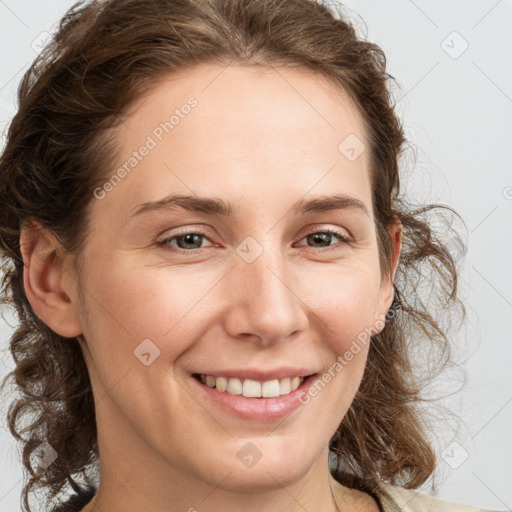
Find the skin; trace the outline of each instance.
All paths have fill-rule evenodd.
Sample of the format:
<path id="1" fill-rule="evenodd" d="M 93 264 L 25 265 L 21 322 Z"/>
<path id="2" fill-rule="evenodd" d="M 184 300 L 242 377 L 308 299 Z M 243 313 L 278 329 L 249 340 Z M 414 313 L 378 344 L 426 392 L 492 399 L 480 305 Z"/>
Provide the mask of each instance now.
<path id="1" fill-rule="evenodd" d="M 267 512 L 379 510 L 371 496 L 343 487 L 328 474 L 328 443 L 354 398 L 365 368 L 368 344 L 309 402 L 283 419 L 269 422 L 236 419 L 201 398 L 190 384 L 190 374 L 204 369 L 305 367 L 322 375 L 366 328 L 378 333 L 376 323 L 392 304 L 394 274 L 402 241 L 400 227 L 389 228 L 394 244 L 390 272 L 381 275 L 369 177 L 369 150 L 350 162 L 337 147 L 351 133 L 369 146 L 362 119 L 345 93 L 326 80 L 306 70 L 211 64 L 180 72 L 165 78 L 132 106 L 118 134 L 121 166 L 154 130 L 193 95 L 199 103 L 127 176 L 101 199 L 91 198 L 91 235 L 84 251 L 84 278 L 79 282 L 70 257 L 47 229 L 24 229 L 21 236 L 26 294 L 38 316 L 57 333 L 71 338 L 79 335 L 95 396 L 102 479 L 96 497 L 83 511 L 135 512 L 150 511 Z M 240 211 L 234 219 L 176 208 L 130 217 L 142 203 L 159 199 L 172 192 L 219 198 L 231 202 Z M 346 195 L 360 200 L 368 208 L 368 215 L 356 208 L 296 215 L 291 205 L 323 195 Z M 161 352 L 149 366 L 143 365 L 133 352 L 148 337 Z M 157 240 L 200 231 L 206 235 L 193 242 L 194 254 L 176 239 L 167 243 L 177 252 L 167 251 Z M 235 249 L 250 235 L 263 250 L 258 258 L 249 264 Z M 263 455 L 250 469 L 236 455 L 250 441 Z M 326 242 L 306 235 L 331 228 L 354 237 L 350 245 L 333 236 Z"/>

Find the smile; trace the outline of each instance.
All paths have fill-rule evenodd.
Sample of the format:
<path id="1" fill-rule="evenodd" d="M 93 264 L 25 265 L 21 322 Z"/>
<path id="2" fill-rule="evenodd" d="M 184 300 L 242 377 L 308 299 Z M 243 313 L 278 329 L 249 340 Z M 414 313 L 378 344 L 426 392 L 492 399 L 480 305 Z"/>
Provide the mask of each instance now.
<path id="1" fill-rule="evenodd" d="M 210 404 L 223 413 L 240 419 L 263 423 L 276 420 L 280 420 L 303 405 L 301 399 L 302 395 L 307 394 L 309 387 L 313 385 L 318 374 L 308 374 L 307 370 L 302 376 L 286 377 L 279 379 L 261 380 L 239 377 L 224 377 L 220 375 L 215 377 L 210 375 L 197 373 L 190 375 L 190 382 L 201 402 L 205 401 L 209 408 Z M 253 374 L 253 378 L 257 372 L 244 372 Z"/>
<path id="2" fill-rule="evenodd" d="M 246 397 L 257 398 L 271 398 L 290 394 L 298 388 L 305 378 L 297 376 L 291 378 L 289 377 L 264 381 L 263 382 L 251 379 L 246 379 L 223 377 L 216 377 L 209 375 L 200 374 L 195 376 L 204 384 L 219 391 L 234 395 L 242 395 Z"/>

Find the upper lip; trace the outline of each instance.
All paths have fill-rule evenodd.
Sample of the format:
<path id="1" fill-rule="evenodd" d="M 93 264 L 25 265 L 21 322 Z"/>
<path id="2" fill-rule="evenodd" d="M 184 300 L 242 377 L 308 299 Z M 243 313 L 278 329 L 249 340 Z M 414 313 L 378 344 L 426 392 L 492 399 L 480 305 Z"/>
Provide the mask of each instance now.
<path id="1" fill-rule="evenodd" d="M 202 372 L 196 372 L 196 374 L 208 375 L 216 378 L 221 377 L 229 378 L 250 379 L 258 381 L 267 381 L 271 380 L 297 377 L 305 377 L 317 373 L 305 368 L 280 367 L 272 370 L 263 371 L 260 369 L 252 369 L 250 368 L 242 369 L 210 370 L 206 370 Z"/>

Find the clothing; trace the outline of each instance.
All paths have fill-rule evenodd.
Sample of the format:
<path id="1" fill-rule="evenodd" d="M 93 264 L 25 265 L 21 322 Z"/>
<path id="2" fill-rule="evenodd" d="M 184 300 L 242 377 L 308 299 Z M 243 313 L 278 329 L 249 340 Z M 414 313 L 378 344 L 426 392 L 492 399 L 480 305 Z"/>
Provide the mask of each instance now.
<path id="1" fill-rule="evenodd" d="M 382 482 L 380 482 L 378 488 L 373 491 L 372 495 L 376 500 L 382 512 L 500 512 L 496 511 L 487 510 L 463 504 L 448 502 L 416 490 L 407 489 Z M 54 509 L 52 512 L 78 512 L 90 502 L 96 492 L 95 487 L 88 487 L 72 497 L 65 503 Z"/>
<path id="2" fill-rule="evenodd" d="M 464 504 L 446 501 L 419 491 L 415 489 L 408 489 L 382 482 L 380 482 L 374 496 L 378 502 L 382 512 L 498 512 L 480 508 Z"/>

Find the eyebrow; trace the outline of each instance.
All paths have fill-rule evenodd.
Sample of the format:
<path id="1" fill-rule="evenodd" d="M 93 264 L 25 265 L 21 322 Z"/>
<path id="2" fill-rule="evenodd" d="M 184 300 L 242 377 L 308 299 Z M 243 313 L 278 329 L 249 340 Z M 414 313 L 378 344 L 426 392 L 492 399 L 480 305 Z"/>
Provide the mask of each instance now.
<path id="1" fill-rule="evenodd" d="M 221 199 L 180 194 L 171 194 L 161 199 L 144 203 L 138 207 L 132 215 L 134 217 L 145 213 L 170 209 L 174 209 L 178 207 L 195 212 L 203 213 L 209 215 L 219 215 L 229 217 L 235 217 L 238 213 L 238 209 L 232 204 Z M 357 209 L 361 211 L 370 218 L 369 210 L 366 205 L 360 200 L 351 196 L 339 195 L 322 196 L 309 200 L 301 199 L 293 205 L 292 209 L 295 214 L 304 214 L 346 209 Z"/>

